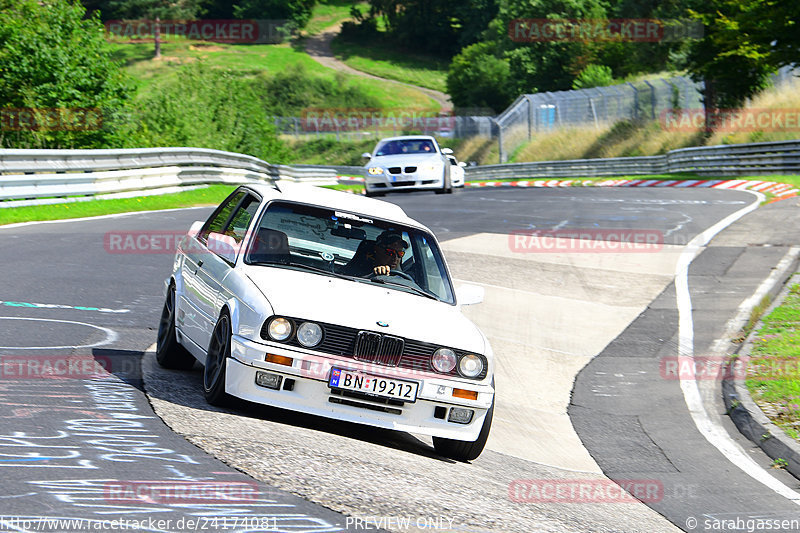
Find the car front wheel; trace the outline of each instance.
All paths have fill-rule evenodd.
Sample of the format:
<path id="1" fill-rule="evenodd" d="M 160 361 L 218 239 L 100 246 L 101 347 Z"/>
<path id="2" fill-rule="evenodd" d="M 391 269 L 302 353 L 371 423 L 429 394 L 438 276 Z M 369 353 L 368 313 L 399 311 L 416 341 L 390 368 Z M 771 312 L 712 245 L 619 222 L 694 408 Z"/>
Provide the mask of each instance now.
<path id="1" fill-rule="evenodd" d="M 203 377 L 204 396 L 209 404 L 217 406 L 226 405 L 231 398 L 225 391 L 225 380 L 227 360 L 230 355 L 231 343 L 231 332 L 230 319 L 228 313 L 223 311 L 214 329 L 207 353 Z"/>
<path id="2" fill-rule="evenodd" d="M 487 413 L 478 437 L 475 441 L 462 441 L 451 439 L 437 437 L 433 437 L 433 442 L 436 452 L 443 456 L 460 461 L 471 461 L 477 458 L 482 452 L 488 439 L 493 417 L 494 403 L 494 399 Z"/>
<path id="3" fill-rule="evenodd" d="M 175 323 L 176 295 L 175 285 L 171 283 L 163 308 L 158 330 L 156 354 L 156 358 L 159 365 L 165 368 L 184 370 L 191 368 L 193 366 L 195 359 L 177 340 Z"/>

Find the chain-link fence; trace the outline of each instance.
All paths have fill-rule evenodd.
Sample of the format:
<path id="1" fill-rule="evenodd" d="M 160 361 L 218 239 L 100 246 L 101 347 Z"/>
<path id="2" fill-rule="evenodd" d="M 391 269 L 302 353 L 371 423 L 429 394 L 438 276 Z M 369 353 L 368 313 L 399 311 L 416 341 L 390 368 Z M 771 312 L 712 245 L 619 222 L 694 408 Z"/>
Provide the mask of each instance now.
<path id="1" fill-rule="evenodd" d="M 332 136 L 339 140 L 355 140 L 421 133 L 442 137 L 468 138 L 478 136 L 498 140 L 500 164 L 507 162 L 511 153 L 530 140 L 534 134 L 567 127 L 589 126 L 604 127 L 622 120 L 657 120 L 669 111 L 703 109 L 703 84 L 682 76 L 649 80 L 595 88 L 521 95 L 508 109 L 496 117 L 484 116 L 433 116 L 429 113 L 401 112 L 366 110 L 328 110 L 322 113 L 310 113 L 303 117 L 273 117 L 277 131 L 283 135 L 308 138 Z M 790 81 L 800 75 L 797 70 L 786 67 L 773 76 L 773 84 L 780 85 Z"/>
<path id="2" fill-rule="evenodd" d="M 318 118 L 298 117 L 270 117 L 280 135 L 309 139 L 327 137 L 342 140 L 353 141 L 419 133 L 447 138 L 468 138 L 477 136 L 495 138 L 497 134 L 494 117 L 485 116 L 444 116 L 428 115 L 406 120 L 391 116 L 351 117 L 339 116 Z"/>
<path id="3" fill-rule="evenodd" d="M 496 120 L 498 127 L 500 162 L 508 161 L 508 154 L 525 142 L 529 141 L 535 133 L 566 127 L 592 125 L 599 127 L 622 120 L 655 119 L 664 111 L 674 109 L 686 109 L 702 107 L 702 84 L 696 83 L 685 77 L 675 77 L 667 79 L 646 80 L 640 82 L 587 89 L 522 95 L 504 112 Z"/>

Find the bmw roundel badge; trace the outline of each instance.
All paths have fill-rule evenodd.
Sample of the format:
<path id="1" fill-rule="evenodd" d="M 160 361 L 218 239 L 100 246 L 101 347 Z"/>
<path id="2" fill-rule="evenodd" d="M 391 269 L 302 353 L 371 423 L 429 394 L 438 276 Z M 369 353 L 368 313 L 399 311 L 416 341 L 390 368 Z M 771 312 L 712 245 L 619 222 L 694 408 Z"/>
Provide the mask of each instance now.
<path id="1" fill-rule="evenodd" d="M 377 325 L 381 327 L 388 327 L 389 325 L 387 322 L 383 321 L 376 321 Z"/>

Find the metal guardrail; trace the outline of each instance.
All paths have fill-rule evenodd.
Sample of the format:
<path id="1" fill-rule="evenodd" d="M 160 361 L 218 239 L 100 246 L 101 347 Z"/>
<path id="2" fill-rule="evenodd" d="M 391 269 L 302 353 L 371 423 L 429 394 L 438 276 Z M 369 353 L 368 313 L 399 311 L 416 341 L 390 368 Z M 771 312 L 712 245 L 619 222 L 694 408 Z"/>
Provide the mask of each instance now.
<path id="1" fill-rule="evenodd" d="M 0 150 L 0 200 L 37 199 L 144 191 L 180 186 L 220 183 L 236 184 L 249 182 L 286 180 L 324 185 L 337 183 L 339 174 L 363 176 L 363 166 L 274 165 L 251 156 L 215 150 L 187 148 L 155 148 L 151 149 L 103 150 Z M 677 149 L 660 156 L 634 157 L 536 162 L 466 167 L 466 180 L 598 177 L 690 173 L 705 176 L 734 176 L 800 173 L 800 140 Z"/>
<path id="2" fill-rule="evenodd" d="M 337 180 L 337 169 L 333 167 L 298 165 L 292 166 L 271 164 L 251 156 L 215 150 L 191 148 L 153 148 L 147 149 L 93 150 L 0 150 L 0 200 L 45 198 L 90 195 L 214 183 L 237 183 L 284 180 L 300 182 L 312 181 L 316 184 L 335 184 Z"/>
<path id="3" fill-rule="evenodd" d="M 800 140 L 677 149 L 660 156 L 633 157 L 534 162 L 466 167 L 466 180 L 497 179 L 520 179 L 582 177 L 604 177 L 630 175 L 648 175 L 689 173 L 704 176 L 734 176 L 800 173 Z"/>

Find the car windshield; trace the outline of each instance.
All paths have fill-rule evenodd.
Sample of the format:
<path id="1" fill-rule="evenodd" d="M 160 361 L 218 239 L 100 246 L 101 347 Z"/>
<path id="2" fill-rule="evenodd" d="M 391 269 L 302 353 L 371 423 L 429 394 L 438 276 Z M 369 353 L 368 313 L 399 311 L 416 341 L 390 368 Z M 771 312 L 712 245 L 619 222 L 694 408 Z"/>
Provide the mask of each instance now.
<path id="1" fill-rule="evenodd" d="M 454 304 L 453 290 L 439 249 L 430 233 L 419 229 L 338 210 L 275 200 L 268 205 L 256 227 L 245 257 L 245 263 L 253 265 L 266 265 L 305 269 L 327 275 L 344 276 L 355 281 L 380 283 L 384 287 L 408 292 Z M 389 275 L 375 275 L 373 268 L 385 265 L 390 267 Z"/>
<path id="2" fill-rule="evenodd" d="M 437 152 L 433 143 L 430 139 L 419 138 L 421 139 L 399 139 L 383 141 L 377 147 L 375 155 L 378 156 L 410 154 L 424 154 Z"/>

